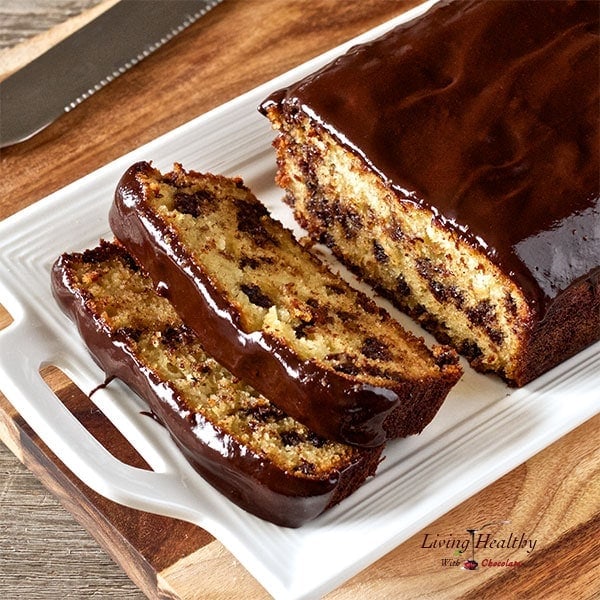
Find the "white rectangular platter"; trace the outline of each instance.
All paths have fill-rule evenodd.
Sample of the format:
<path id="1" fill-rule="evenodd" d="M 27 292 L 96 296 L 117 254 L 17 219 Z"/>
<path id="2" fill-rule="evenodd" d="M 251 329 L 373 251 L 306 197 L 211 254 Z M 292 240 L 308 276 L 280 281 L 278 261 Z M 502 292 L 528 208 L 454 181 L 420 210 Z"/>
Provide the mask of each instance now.
<path id="1" fill-rule="evenodd" d="M 296 228 L 290 213 L 281 200 L 282 192 L 274 186 L 275 160 L 269 123 L 257 111 L 258 104 L 272 91 L 306 75 L 357 43 L 376 37 L 393 26 L 425 11 L 430 2 L 204 115 L 101 168 L 0 223 L 0 302 L 15 319 L 0 335 L 0 388 L 14 407 L 59 458 L 85 483 L 102 495 L 128 506 L 197 523 L 220 540 L 275 599 L 317 598 L 344 582 L 443 514 L 600 411 L 600 344 L 594 345 L 521 390 L 510 389 L 496 378 L 477 374 L 465 365 L 465 374 L 424 434 L 389 444 L 377 475 L 343 503 L 296 531 L 278 527 L 243 512 L 206 484 L 186 463 L 162 427 L 142 414 L 144 403 L 118 381 L 92 395 L 92 400 L 128 439 L 151 466 L 153 471 L 138 470 L 117 460 L 86 431 L 44 383 L 38 370 L 49 363 L 61 368 L 84 391 L 89 392 L 103 381 L 103 376 L 85 350 L 73 326 L 52 299 L 49 282 L 50 266 L 60 253 L 94 247 L 100 238 L 111 239 L 107 216 L 114 189 L 122 173 L 136 160 L 148 160 L 163 171 L 178 162 L 191 169 L 241 176 L 278 219 L 291 228 Z M 382 304 L 408 328 L 433 340 L 382 300 Z"/>

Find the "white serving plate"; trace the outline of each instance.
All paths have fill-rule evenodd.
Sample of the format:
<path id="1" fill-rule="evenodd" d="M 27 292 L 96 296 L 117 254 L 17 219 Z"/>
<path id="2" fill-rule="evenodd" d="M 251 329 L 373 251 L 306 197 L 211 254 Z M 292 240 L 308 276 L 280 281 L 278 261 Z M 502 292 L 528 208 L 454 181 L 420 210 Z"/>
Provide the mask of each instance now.
<path id="1" fill-rule="evenodd" d="M 146 405 L 118 381 L 92 395 L 93 401 L 155 470 L 141 470 L 119 462 L 87 432 L 51 391 L 39 375 L 40 368 L 50 363 L 62 369 L 83 391 L 92 391 L 104 377 L 87 353 L 73 325 L 62 313 L 51 296 L 49 271 L 58 254 L 94 247 L 100 238 L 111 239 L 107 216 L 116 182 L 132 162 L 150 159 L 161 171 L 180 161 L 186 168 L 241 176 L 268 208 L 289 227 L 296 228 L 289 211 L 281 201 L 282 192 L 274 186 L 275 161 L 270 126 L 255 108 L 269 93 L 315 70 L 354 44 L 370 39 L 426 10 L 431 1 L 198 118 L 99 169 L 0 223 L 0 302 L 15 319 L 0 335 L 0 388 L 17 411 L 73 473 L 94 490 L 112 500 L 131 507 L 196 523 L 219 539 L 274 598 L 316 598 L 332 590 L 464 500 L 485 487 L 600 411 L 600 344 L 594 345 L 522 389 L 512 390 L 496 378 L 477 374 L 465 365 L 465 374 L 429 427 L 419 436 L 390 443 L 376 477 L 339 505 L 303 527 L 294 530 L 278 527 L 243 512 L 204 482 L 185 461 L 162 427 L 142 414 Z M 406 327 L 433 341 L 411 321 L 382 302 Z"/>

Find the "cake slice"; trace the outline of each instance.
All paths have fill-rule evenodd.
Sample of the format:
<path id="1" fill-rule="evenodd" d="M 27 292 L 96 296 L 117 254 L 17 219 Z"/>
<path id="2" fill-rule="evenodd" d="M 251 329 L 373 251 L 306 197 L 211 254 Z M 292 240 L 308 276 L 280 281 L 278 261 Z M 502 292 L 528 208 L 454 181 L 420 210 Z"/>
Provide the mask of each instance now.
<path id="1" fill-rule="evenodd" d="M 168 301 L 156 294 L 151 280 L 120 246 L 104 242 L 99 247 L 82 253 L 64 254 L 55 263 L 52 272 L 53 291 L 60 305 L 75 322 L 93 357 L 109 377 L 118 377 L 139 394 L 166 428 L 191 464 L 217 489 L 244 509 L 262 518 L 283 526 L 298 527 L 349 495 L 376 471 L 383 448 L 361 449 L 324 439 L 290 417 L 247 384 L 238 379 L 207 355 L 195 334 L 184 325 Z"/>
<path id="2" fill-rule="evenodd" d="M 512 385 L 522 386 L 600 338 L 599 41 L 599 12 L 597 2 L 489 2 L 442 0 L 421 17 L 401 25 L 376 40 L 355 47 L 320 70 L 266 98 L 260 107 L 277 132 L 277 179 L 298 220 L 314 241 L 326 244 L 341 261 L 445 343 L 452 343 L 478 370 L 496 372 Z"/>
<path id="3" fill-rule="evenodd" d="M 185 170 L 178 164 L 171 173 L 163 174 L 144 161 L 131 166 L 119 182 L 108 220 L 116 237 L 152 277 L 159 292 L 170 300 L 186 325 L 196 333 L 208 353 L 238 377 L 246 381 L 285 412 L 325 438 L 366 447 L 380 445 L 387 439 L 419 433 L 432 419 L 461 372 L 455 351 L 439 346 L 430 351 L 421 339 L 406 331 L 373 301 L 331 272 L 292 236 L 291 232 L 269 216 L 265 208 L 239 180 Z"/>

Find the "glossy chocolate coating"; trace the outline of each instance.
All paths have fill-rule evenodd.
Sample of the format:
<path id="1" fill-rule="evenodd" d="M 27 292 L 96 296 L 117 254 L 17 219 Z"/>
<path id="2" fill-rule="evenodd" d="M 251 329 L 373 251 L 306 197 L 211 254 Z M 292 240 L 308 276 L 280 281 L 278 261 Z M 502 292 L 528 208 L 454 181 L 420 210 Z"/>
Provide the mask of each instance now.
<path id="1" fill-rule="evenodd" d="M 70 264 L 73 259 L 78 260 L 79 255 L 64 255 L 55 262 L 52 271 L 52 290 L 60 306 L 75 323 L 93 358 L 106 374 L 108 379 L 117 377 L 131 387 L 149 406 L 158 421 L 165 426 L 187 459 L 206 480 L 228 498 L 249 512 L 276 524 L 288 527 L 297 527 L 314 518 L 348 494 L 377 468 L 382 447 L 357 452 L 355 461 L 342 470 L 333 472 L 327 477 L 321 479 L 295 476 L 278 467 L 239 442 L 236 438 L 207 420 L 199 413 L 190 409 L 172 385 L 163 381 L 137 357 L 124 336 L 111 330 L 87 305 L 85 295 L 73 285 L 70 274 Z M 94 250 L 99 261 L 106 252 L 114 252 L 113 247 L 106 245 Z"/>
<path id="2" fill-rule="evenodd" d="M 420 379 L 415 381 L 397 382 L 392 389 L 361 383 L 341 373 L 321 368 L 315 361 L 301 359 L 294 351 L 265 331 L 247 332 L 241 326 L 237 309 L 229 304 L 219 289 L 172 234 L 165 236 L 165 223 L 155 216 L 145 201 L 143 175 L 160 176 L 148 163 L 141 162 L 130 167 L 119 182 L 109 216 L 110 225 L 114 234 L 150 275 L 161 293 L 170 300 L 186 325 L 195 331 L 206 350 L 227 369 L 248 383 L 291 416 L 325 438 L 364 447 L 380 446 L 389 437 L 398 437 L 419 433 L 433 418 L 456 378 L 441 376 L 435 380 Z"/>
<path id="3" fill-rule="evenodd" d="M 276 92 L 260 106 L 263 112 L 274 102 L 287 114 L 306 113 L 361 159 L 403 198 L 431 210 L 437 221 L 489 257 L 522 288 L 532 307 L 541 318 L 557 296 L 580 278 L 598 278 L 600 261 L 599 148 L 600 99 L 599 94 L 599 10 L 597 1 L 458 1 L 435 4 L 423 17 L 400 26 L 374 42 L 356 47 L 324 68 L 289 88 Z"/>

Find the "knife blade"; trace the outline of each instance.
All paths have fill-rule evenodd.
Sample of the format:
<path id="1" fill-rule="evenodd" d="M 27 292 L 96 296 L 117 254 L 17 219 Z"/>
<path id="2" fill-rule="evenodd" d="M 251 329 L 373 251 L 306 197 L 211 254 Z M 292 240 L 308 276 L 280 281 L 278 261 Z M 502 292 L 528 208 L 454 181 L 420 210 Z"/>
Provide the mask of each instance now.
<path id="1" fill-rule="evenodd" d="M 30 138 L 50 124 L 64 113 L 68 112 L 160 47 L 223 0 L 121 0 L 93 20 L 8 77 L 0 83 L 0 148 L 12 145 Z"/>

